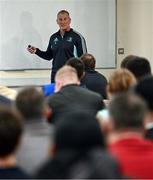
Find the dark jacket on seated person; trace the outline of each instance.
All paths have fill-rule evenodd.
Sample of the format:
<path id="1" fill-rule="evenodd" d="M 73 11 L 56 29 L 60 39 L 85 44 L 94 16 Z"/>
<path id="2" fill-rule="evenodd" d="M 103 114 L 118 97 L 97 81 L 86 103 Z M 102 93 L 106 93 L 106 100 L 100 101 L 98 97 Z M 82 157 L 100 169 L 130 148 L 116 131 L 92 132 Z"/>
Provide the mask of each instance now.
<path id="1" fill-rule="evenodd" d="M 101 94 L 104 99 L 108 98 L 107 97 L 106 93 L 107 79 L 104 77 L 106 76 L 104 76 L 98 72 L 94 70 L 87 70 L 85 73 L 84 77 L 81 79 L 81 83 L 85 85 L 88 89 L 98 93 Z"/>
<path id="2" fill-rule="evenodd" d="M 107 81 L 105 77 L 101 74 L 99 72 L 95 71 L 96 64 L 96 60 L 94 56 L 91 54 L 90 54 L 86 53 L 88 54 L 84 54 L 81 56 L 81 60 L 84 62 L 85 68 L 85 76 L 82 78 L 81 83 L 85 84 L 87 88 L 100 94 L 101 94 L 104 99 L 106 99 L 107 95 L 106 94 L 106 89 Z"/>
<path id="3" fill-rule="evenodd" d="M 36 178 L 43 179 L 120 179 L 121 177 L 118 164 L 116 162 L 113 157 L 104 151 L 100 149 L 94 149 L 94 150 L 87 152 L 79 152 L 75 151 L 63 152 L 63 151 L 58 153 L 55 159 L 50 159 L 40 170 L 36 176 Z"/>
<path id="4" fill-rule="evenodd" d="M 12 167 L 10 168 L 0 168 L 0 179 L 30 179 L 30 178 L 21 168 L 17 167 Z"/>
<path id="5" fill-rule="evenodd" d="M 82 87 L 81 87 L 76 84 L 72 84 L 62 87 L 62 88 L 59 92 L 55 93 L 51 96 L 48 98 L 48 102 L 49 106 L 52 110 L 53 113 L 52 116 L 48 119 L 50 123 L 55 123 L 58 118 L 66 111 L 66 107 L 71 106 L 77 105 L 83 108 L 83 110 L 93 114 L 96 115 L 97 111 L 103 109 L 104 107 L 103 100 L 101 96 L 99 94 Z M 69 110 L 68 108 L 67 110 Z"/>

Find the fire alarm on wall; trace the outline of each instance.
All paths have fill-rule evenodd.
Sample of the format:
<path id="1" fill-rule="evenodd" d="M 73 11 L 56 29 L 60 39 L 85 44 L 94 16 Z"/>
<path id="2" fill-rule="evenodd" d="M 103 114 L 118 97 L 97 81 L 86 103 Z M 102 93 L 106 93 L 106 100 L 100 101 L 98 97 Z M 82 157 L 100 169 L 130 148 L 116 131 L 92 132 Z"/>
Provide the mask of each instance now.
<path id="1" fill-rule="evenodd" d="M 124 48 L 118 48 L 118 54 L 124 54 Z"/>

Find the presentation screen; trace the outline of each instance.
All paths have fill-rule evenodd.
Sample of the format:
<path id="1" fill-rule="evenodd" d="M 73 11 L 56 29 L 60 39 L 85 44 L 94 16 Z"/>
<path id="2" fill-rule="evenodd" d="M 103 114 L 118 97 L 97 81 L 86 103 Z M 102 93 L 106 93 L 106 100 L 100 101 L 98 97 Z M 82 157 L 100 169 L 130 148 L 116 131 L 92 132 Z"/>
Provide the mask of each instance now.
<path id="1" fill-rule="evenodd" d="M 42 59 L 35 55 L 30 54 L 26 49 L 29 44 L 39 48 L 44 51 L 47 49 L 48 44 L 50 36 L 54 33 L 58 31 L 58 26 L 56 22 L 57 12 L 63 9 L 69 11 L 72 20 L 71 23 L 71 27 L 83 35 L 86 41 L 88 53 L 90 53 L 94 55 L 96 59 L 96 68 L 115 68 L 116 64 L 116 0 L 0 0 L 0 70 L 17 70 L 40 69 L 51 69 L 51 61 L 47 61 Z"/>

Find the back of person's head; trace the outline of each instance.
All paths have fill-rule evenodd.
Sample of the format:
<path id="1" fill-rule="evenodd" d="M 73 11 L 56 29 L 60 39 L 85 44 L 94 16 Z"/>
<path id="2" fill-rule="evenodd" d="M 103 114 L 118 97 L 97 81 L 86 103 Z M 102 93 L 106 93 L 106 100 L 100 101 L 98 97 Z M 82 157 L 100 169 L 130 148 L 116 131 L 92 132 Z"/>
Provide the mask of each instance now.
<path id="1" fill-rule="evenodd" d="M 18 93 L 18 94 L 15 101 L 16 106 L 18 110 L 19 110 L 26 120 L 38 118 L 41 118 L 43 115 L 44 110 L 45 106 L 45 98 L 42 91 L 41 91 L 34 87 L 28 87 L 23 89 Z"/>
<path id="2" fill-rule="evenodd" d="M 87 54 L 83 54 L 81 57 L 82 62 L 83 61 L 85 66 L 85 70 L 94 70 L 95 68 L 96 61 L 94 56 L 91 54 L 85 53 Z"/>
<path id="3" fill-rule="evenodd" d="M 6 106 L 0 106 L 0 158 L 4 158 L 14 153 L 17 147 L 20 140 L 23 129 L 22 116 L 18 113 L 20 112 L 15 111 L 15 109 L 12 109 Z"/>
<path id="4" fill-rule="evenodd" d="M 137 85 L 135 86 L 134 90 L 136 93 L 137 94 L 141 96 L 146 102 L 151 112 L 152 110 L 153 112 L 153 76 L 151 75 L 149 75 L 139 81 Z"/>
<path id="5" fill-rule="evenodd" d="M 115 70 L 111 75 L 109 78 L 109 81 L 107 86 L 107 90 L 108 96 L 113 96 L 111 95 L 117 94 L 119 93 L 128 91 L 132 86 L 136 84 L 136 79 L 132 73 L 126 69 L 118 69 L 120 70 Z"/>
<path id="6" fill-rule="evenodd" d="M 135 58 L 127 63 L 127 64 L 126 68 L 134 74 L 137 80 L 139 80 L 145 76 L 151 74 L 151 67 L 149 61 L 145 58 L 141 57 L 137 57 Z"/>
<path id="7" fill-rule="evenodd" d="M 63 115 L 60 119 L 56 125 L 55 138 L 55 142 L 57 150 L 57 151 L 66 150 L 87 151 L 93 148 L 101 147 L 105 147 L 105 143 L 98 123 L 95 118 L 95 116 L 82 110 L 77 111 L 76 109 L 76 112 L 68 112 Z"/>
<path id="8" fill-rule="evenodd" d="M 79 80 L 80 79 L 83 77 L 85 68 L 84 69 L 84 64 L 80 59 L 76 58 L 71 58 L 65 63 L 70 66 L 71 66 L 76 69 Z"/>
<path id="9" fill-rule="evenodd" d="M 79 109 L 75 111 L 67 113 L 63 116 L 61 116 L 60 121 L 58 121 L 55 131 L 55 138 L 56 152 L 54 148 L 54 155 L 49 163 L 46 164 L 38 174 L 36 178 L 40 179 L 100 179 L 104 179 L 119 178 L 121 177 L 118 168 L 116 161 L 106 152 L 104 139 L 101 131 L 99 125 L 94 116 Z"/>
<path id="10" fill-rule="evenodd" d="M 55 78 L 55 92 L 58 92 L 63 86 L 71 84 L 78 84 L 79 86 L 80 82 L 81 81 L 79 81 L 76 69 L 68 65 L 65 65 L 57 71 Z"/>
<path id="11" fill-rule="evenodd" d="M 136 58 L 138 56 L 134 55 L 129 55 L 125 57 L 122 61 L 120 67 L 123 68 L 127 68 L 127 63 L 132 60 Z"/>
<path id="12" fill-rule="evenodd" d="M 110 102 L 108 107 L 109 109 L 110 116 L 112 119 L 115 131 L 116 130 L 139 130 L 143 128 L 144 119 L 146 115 L 147 111 L 147 106 L 143 100 L 139 97 L 131 93 L 122 93 L 119 95 L 117 95 L 113 97 L 113 98 Z"/>

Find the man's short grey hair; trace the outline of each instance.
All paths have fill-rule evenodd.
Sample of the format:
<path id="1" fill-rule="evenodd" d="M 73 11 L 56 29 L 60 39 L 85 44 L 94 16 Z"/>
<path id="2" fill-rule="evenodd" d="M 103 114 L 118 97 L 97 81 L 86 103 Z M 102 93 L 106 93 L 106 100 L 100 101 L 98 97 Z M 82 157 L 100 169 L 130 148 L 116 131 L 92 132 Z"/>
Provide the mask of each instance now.
<path id="1" fill-rule="evenodd" d="M 68 11 L 66 10 L 61 10 L 57 13 L 57 17 L 59 14 L 67 14 L 69 16 L 70 15 Z"/>

